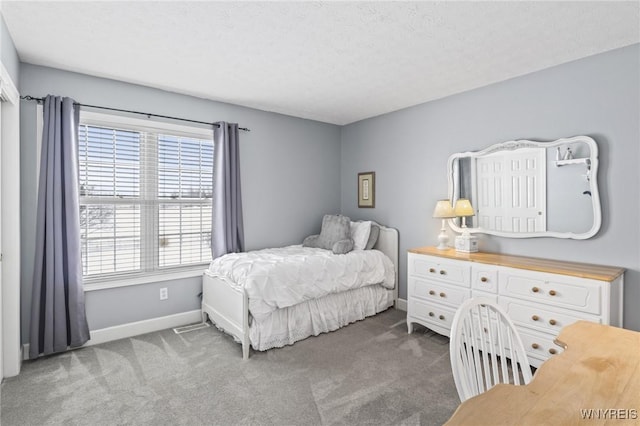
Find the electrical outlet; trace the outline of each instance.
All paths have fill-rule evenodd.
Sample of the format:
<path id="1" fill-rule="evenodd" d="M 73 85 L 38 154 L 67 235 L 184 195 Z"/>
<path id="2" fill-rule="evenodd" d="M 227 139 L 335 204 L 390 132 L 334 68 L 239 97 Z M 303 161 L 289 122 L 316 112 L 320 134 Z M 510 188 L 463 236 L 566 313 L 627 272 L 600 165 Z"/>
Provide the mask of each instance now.
<path id="1" fill-rule="evenodd" d="M 167 300 L 168 298 L 168 289 L 166 288 L 160 288 L 160 300 Z"/>

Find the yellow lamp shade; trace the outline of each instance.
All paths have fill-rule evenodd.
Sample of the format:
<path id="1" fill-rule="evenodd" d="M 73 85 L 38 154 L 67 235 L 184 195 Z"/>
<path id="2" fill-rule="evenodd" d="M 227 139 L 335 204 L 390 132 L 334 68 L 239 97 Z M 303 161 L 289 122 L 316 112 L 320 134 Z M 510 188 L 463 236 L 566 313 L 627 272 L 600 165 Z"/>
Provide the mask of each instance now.
<path id="1" fill-rule="evenodd" d="M 433 213 L 433 218 L 451 218 L 456 217 L 454 210 L 451 203 L 447 198 L 443 200 L 438 200 Z"/>
<path id="2" fill-rule="evenodd" d="M 455 203 L 454 212 L 456 217 L 465 217 L 474 216 L 474 210 L 469 200 L 467 199 L 458 199 Z"/>

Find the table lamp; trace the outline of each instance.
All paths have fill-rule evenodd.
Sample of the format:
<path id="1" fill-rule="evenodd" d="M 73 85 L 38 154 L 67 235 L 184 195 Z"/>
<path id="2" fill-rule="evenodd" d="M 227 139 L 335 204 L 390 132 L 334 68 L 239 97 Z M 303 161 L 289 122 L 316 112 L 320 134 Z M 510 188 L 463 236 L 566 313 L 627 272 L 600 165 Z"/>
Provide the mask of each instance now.
<path id="1" fill-rule="evenodd" d="M 466 217 L 474 216 L 474 210 L 469 200 L 467 199 L 459 199 L 455 202 L 454 211 L 454 216 L 462 218 L 462 234 L 455 238 L 455 245 L 456 251 L 465 252 L 478 252 L 478 238 L 471 235 L 466 225 Z"/>
<path id="2" fill-rule="evenodd" d="M 448 248 L 447 244 L 449 239 L 448 235 L 446 231 L 446 219 L 452 218 L 456 217 L 454 210 L 451 203 L 447 198 L 443 200 L 438 200 L 433 213 L 433 217 L 442 219 L 442 224 L 440 232 L 438 238 L 439 243 L 436 249 L 446 249 Z"/>

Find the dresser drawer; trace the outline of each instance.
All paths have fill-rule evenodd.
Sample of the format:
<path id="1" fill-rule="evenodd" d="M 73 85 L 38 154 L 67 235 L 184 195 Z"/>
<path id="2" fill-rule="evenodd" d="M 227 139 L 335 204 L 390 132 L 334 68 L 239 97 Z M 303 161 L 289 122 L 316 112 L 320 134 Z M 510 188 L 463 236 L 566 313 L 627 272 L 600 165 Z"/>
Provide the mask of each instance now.
<path id="1" fill-rule="evenodd" d="M 408 313 L 409 317 L 414 317 L 426 323 L 433 323 L 450 331 L 451 326 L 456 310 L 452 308 L 444 307 L 444 306 L 416 299 L 409 300 Z"/>
<path id="2" fill-rule="evenodd" d="M 436 303 L 444 303 L 452 305 L 455 308 L 461 304 L 466 300 L 470 298 L 470 290 L 455 286 L 446 285 L 446 284 L 435 281 L 425 280 L 418 278 L 409 278 L 409 293 L 411 297 L 416 297 L 432 301 Z"/>
<path id="3" fill-rule="evenodd" d="M 602 319 L 597 316 L 585 313 L 560 309 L 554 309 L 546 305 L 525 302 L 500 296 L 499 303 L 507 312 L 509 316 L 515 324 L 525 326 L 536 329 L 540 331 L 557 335 L 562 328 L 579 320 L 585 320 L 598 323 L 602 323 Z"/>
<path id="4" fill-rule="evenodd" d="M 486 298 L 490 300 L 495 303 L 498 303 L 498 294 L 488 293 L 476 290 L 472 290 L 472 298 L 481 297 Z"/>
<path id="5" fill-rule="evenodd" d="M 409 276 L 427 278 L 431 280 L 436 280 L 455 285 L 470 287 L 470 267 L 468 263 L 454 260 L 444 260 L 429 256 L 418 255 L 410 253 L 408 257 L 408 272 Z"/>
<path id="6" fill-rule="evenodd" d="M 601 315 L 603 285 L 601 282 L 587 279 L 566 278 L 559 275 L 517 270 L 509 268 L 505 268 L 499 272 L 499 293 L 502 295 L 569 309 Z"/>
<path id="7" fill-rule="evenodd" d="M 496 293 L 498 292 L 498 270 L 496 266 L 478 264 L 472 266 L 471 275 L 471 285 L 474 290 L 480 290 L 485 292 Z"/>
<path id="8" fill-rule="evenodd" d="M 531 365 L 537 367 L 541 365 L 546 360 L 552 356 L 560 353 L 564 350 L 553 342 L 556 336 L 548 334 L 540 333 L 530 330 L 518 327 L 518 332 L 523 342 L 527 356 Z"/>

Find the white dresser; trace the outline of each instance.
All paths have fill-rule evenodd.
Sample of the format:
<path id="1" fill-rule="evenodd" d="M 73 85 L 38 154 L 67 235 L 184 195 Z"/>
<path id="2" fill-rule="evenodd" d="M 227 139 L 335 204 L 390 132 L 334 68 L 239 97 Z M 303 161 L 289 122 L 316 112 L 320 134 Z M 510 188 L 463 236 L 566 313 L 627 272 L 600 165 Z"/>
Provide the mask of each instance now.
<path id="1" fill-rule="evenodd" d="M 578 320 L 586 320 L 598 323 L 622 327 L 623 309 L 623 279 L 624 269 L 620 268 L 489 253 L 459 253 L 453 249 L 439 250 L 434 247 L 425 247 L 408 250 L 408 276 L 407 321 L 409 334 L 413 331 L 413 324 L 418 323 L 440 334 L 449 336 L 452 320 L 458 306 L 467 298 L 482 296 L 496 301 L 506 310 L 518 329 L 527 351 L 530 364 L 537 367 L 548 358 L 563 350 L 552 342 L 562 328 Z"/>

